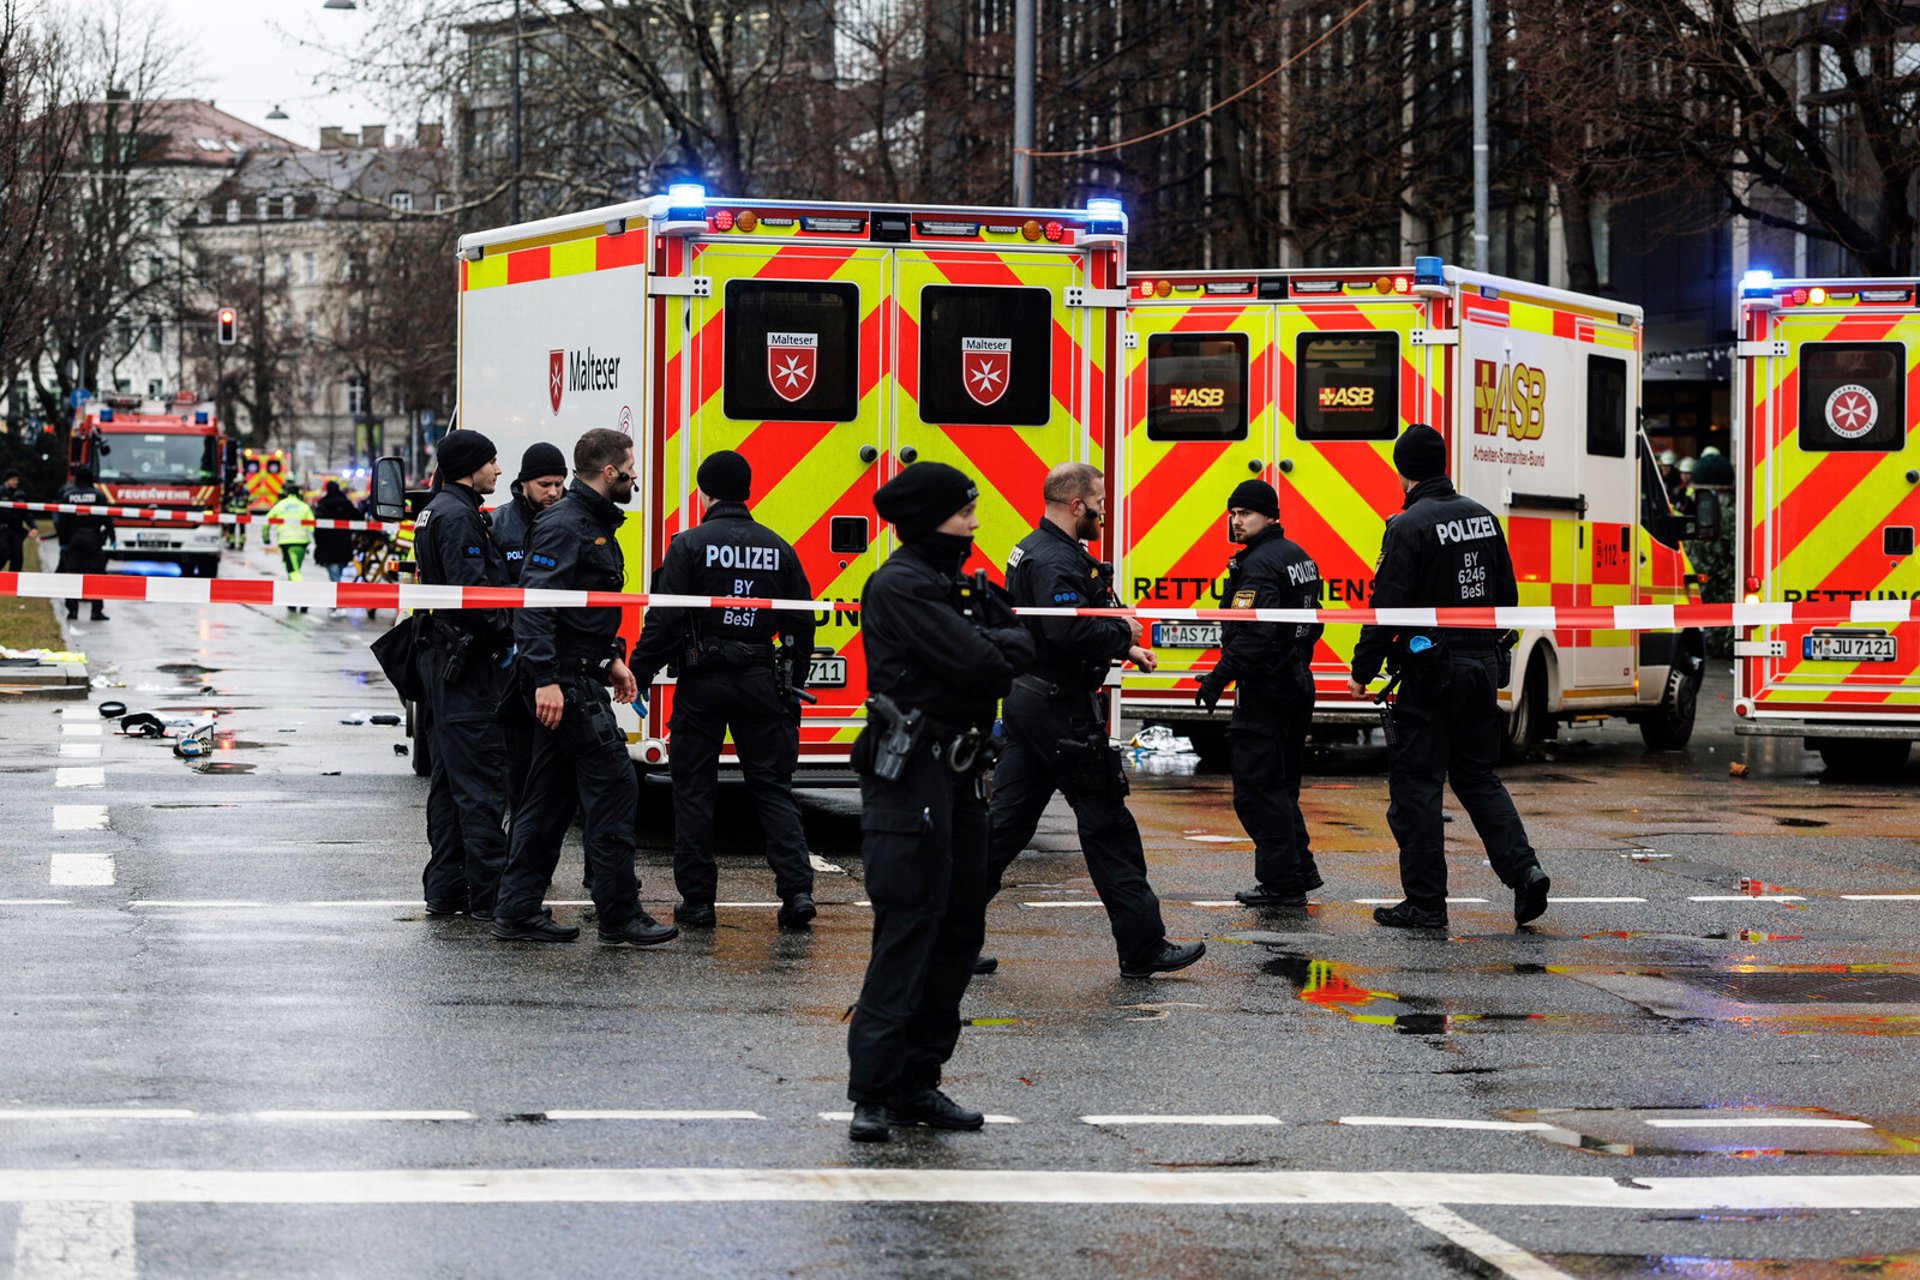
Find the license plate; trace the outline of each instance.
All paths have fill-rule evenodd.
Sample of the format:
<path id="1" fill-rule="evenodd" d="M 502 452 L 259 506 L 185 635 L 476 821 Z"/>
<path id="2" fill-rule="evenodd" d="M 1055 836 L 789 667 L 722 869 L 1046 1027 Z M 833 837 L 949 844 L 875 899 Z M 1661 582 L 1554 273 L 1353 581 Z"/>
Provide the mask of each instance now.
<path id="1" fill-rule="evenodd" d="M 1803 656 L 1805 660 L 1826 661 L 1890 663 L 1897 660 L 1897 641 L 1894 636 L 1866 634 L 1824 634 L 1803 637 Z"/>
<path id="2" fill-rule="evenodd" d="M 1155 648 L 1213 649 L 1221 646 L 1220 624 L 1212 622 L 1166 622 L 1154 624 L 1152 628 L 1152 641 Z"/>
<path id="3" fill-rule="evenodd" d="M 815 658 L 811 660 L 808 681 L 809 687 L 828 688 L 842 688 L 846 686 L 848 675 L 847 662 L 845 657 Z"/>
<path id="4" fill-rule="evenodd" d="M 175 540 L 173 536 L 165 533 L 134 533 L 132 537 L 133 544 L 139 546 L 160 546 L 169 547 L 173 546 Z"/>

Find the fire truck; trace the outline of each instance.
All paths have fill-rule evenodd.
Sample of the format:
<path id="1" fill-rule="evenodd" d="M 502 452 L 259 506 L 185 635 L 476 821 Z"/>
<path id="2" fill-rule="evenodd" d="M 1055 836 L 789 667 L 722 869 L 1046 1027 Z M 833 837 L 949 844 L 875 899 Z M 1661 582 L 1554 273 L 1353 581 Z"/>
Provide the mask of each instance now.
<path id="1" fill-rule="evenodd" d="M 223 482 L 232 464 L 232 440 L 221 433 L 214 405 L 183 397 L 171 403 L 124 397 L 107 397 L 86 400 L 77 407 L 69 444 L 69 468 L 90 465 L 100 489 L 112 504 L 216 513 L 221 509 Z M 218 575 L 223 539 L 220 525 L 115 519 L 115 546 L 108 550 L 109 557 L 175 563 L 189 576 L 213 577 Z"/>
<path id="2" fill-rule="evenodd" d="M 1524 606 L 1697 602 L 1697 584 L 1681 545 L 1697 529 L 1671 509 L 1640 428 L 1642 312 L 1628 305 L 1468 271 L 1421 257 L 1412 268 L 1151 272 L 1131 276 L 1118 517 L 1123 587 L 1137 605 L 1219 607 L 1229 543 L 1223 514 L 1228 493 L 1247 476 L 1266 478 L 1280 492 L 1282 526 L 1320 565 L 1328 608 L 1366 604 L 1386 520 L 1401 508 L 1404 494 L 1390 457 L 1394 440 L 1411 422 L 1428 422 L 1448 438 L 1454 483 L 1503 519 Z M 1501 691 L 1510 759 L 1556 732 L 1559 723 L 1615 715 L 1637 722 L 1650 747 L 1677 748 L 1690 738 L 1705 655 L 1701 632 L 1532 631 L 1521 634 L 1509 687 Z M 1128 714 L 1191 736 L 1203 757 L 1224 755 L 1226 705 L 1211 714 L 1193 704 L 1193 689 L 1218 658 L 1218 624 L 1170 619 L 1152 625 L 1159 670 L 1126 673 L 1122 703 Z M 1317 731 L 1333 739 L 1378 724 L 1377 707 L 1353 701 L 1344 689 L 1358 627 L 1329 626 L 1313 657 Z"/>
<path id="3" fill-rule="evenodd" d="M 1920 439 L 1913 427 L 1920 405 L 1909 400 L 1920 380 L 1920 304 L 1913 280 L 1780 279 L 1756 270 L 1742 281 L 1735 380 L 1736 570 L 1748 602 L 1823 603 L 1920 598 L 1920 564 L 1914 557 L 1915 526 L 1920 523 Z M 1799 737 L 1837 772 L 1886 774 L 1900 770 L 1920 732 L 1920 623 L 1800 624 L 1746 628 L 1736 639 L 1735 730 L 1742 734 Z"/>
<path id="4" fill-rule="evenodd" d="M 1125 305 L 1125 216 L 1116 202 L 1092 201 L 1086 209 L 1012 209 L 719 199 L 687 184 L 662 197 L 466 236 L 459 243 L 458 421 L 493 438 L 508 471 L 531 442 L 548 441 L 568 452 L 583 430 L 604 426 L 632 435 L 639 473 L 634 500 L 620 534 L 631 591 L 644 591 L 669 539 L 702 516 L 693 474 L 703 456 L 717 449 L 738 449 L 754 467 L 754 515 L 795 545 L 816 597 L 853 602 L 895 543 L 872 509 L 874 490 L 919 459 L 949 462 L 976 478 L 980 489 L 975 565 L 999 578 L 1010 550 L 1040 516 L 1042 480 L 1051 464 L 1076 458 L 1101 465 L 1112 445 L 1113 379 Z M 821 612 L 801 737 L 802 767 L 842 764 L 861 723 L 866 681 L 857 609 Z M 629 737 L 635 760 L 656 770 L 668 759 L 672 682 L 664 680 Z"/>

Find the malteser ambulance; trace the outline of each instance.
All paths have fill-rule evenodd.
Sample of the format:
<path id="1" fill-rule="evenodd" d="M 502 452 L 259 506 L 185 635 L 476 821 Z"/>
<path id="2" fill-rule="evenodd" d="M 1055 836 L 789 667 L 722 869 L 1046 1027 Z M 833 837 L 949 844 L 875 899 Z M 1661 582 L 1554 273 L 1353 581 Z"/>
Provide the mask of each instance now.
<path id="1" fill-rule="evenodd" d="M 1219 607 L 1225 563 L 1235 549 L 1226 536 L 1224 508 L 1234 485 L 1252 475 L 1276 485 L 1285 531 L 1318 561 L 1330 609 L 1366 604 L 1386 521 L 1403 503 L 1391 444 L 1411 422 L 1426 421 L 1448 437 L 1454 483 L 1504 520 L 1524 605 L 1672 604 L 1698 599 L 1680 543 L 1688 523 L 1671 511 L 1640 432 L 1642 313 L 1623 304 L 1461 270 L 1424 257 L 1412 268 L 1139 273 L 1131 277 L 1118 527 L 1123 587 L 1137 605 Z M 1514 682 L 1501 695 L 1514 754 L 1555 732 L 1558 722 L 1616 714 L 1638 722 L 1649 745 L 1678 746 L 1690 737 L 1705 653 L 1700 632 L 1558 631 L 1526 631 L 1514 655 Z M 1217 661 L 1218 624 L 1170 619 L 1152 625 L 1158 672 L 1126 672 L 1122 702 L 1128 714 L 1193 737 L 1204 757 L 1224 752 L 1226 705 L 1210 714 L 1192 702 L 1197 680 Z M 1321 732 L 1378 726 L 1376 708 L 1352 701 L 1343 688 L 1358 627 L 1328 627 L 1313 660 Z"/>
<path id="2" fill-rule="evenodd" d="M 1920 402 L 1920 304 L 1913 280 L 1778 280 L 1756 271 L 1743 280 L 1735 379 L 1737 512 L 1736 563 L 1745 598 L 1751 602 L 1834 603 L 1920 598 L 1920 564 L 1914 556 L 1915 527 L 1920 524 Z M 1745 628 L 1736 639 L 1736 731 L 1803 738 L 1833 768 L 1850 772 L 1891 772 L 1903 765 L 1920 730 L 1920 623 L 1794 625 Z"/>
<path id="3" fill-rule="evenodd" d="M 510 476 L 524 447 L 545 440 L 568 450 L 585 429 L 613 427 L 634 437 L 639 482 L 621 535 L 631 591 L 644 591 L 671 538 L 701 518 L 694 471 L 708 452 L 736 448 L 753 465 L 753 514 L 796 547 L 817 598 L 858 602 L 866 579 L 895 544 L 872 510 L 873 491 L 918 459 L 948 462 L 978 479 L 980 527 L 974 564 L 999 577 L 1011 549 L 1040 516 L 1042 481 L 1050 465 L 1070 459 L 1102 464 L 1111 444 L 1117 346 L 1124 315 L 1125 217 L 1116 202 L 1092 201 L 1086 210 L 911 207 L 708 198 L 698 187 L 675 187 L 668 196 L 463 237 L 460 242 L 459 423 L 490 435 Z M 857 609 L 821 613 L 801 746 L 803 766 L 842 763 L 859 728 L 866 680 Z M 672 690 L 664 681 L 631 736 L 634 758 L 652 768 L 667 760 Z"/>

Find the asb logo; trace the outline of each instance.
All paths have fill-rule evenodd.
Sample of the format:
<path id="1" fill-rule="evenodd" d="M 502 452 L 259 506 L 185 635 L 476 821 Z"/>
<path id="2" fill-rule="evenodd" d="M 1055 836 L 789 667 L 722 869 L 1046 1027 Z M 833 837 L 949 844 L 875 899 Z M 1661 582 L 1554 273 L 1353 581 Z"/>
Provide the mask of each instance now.
<path id="1" fill-rule="evenodd" d="M 767 370 L 770 384 L 775 393 L 788 402 L 797 402 L 812 389 L 817 372 L 818 333 L 769 332 L 767 336 Z"/>
<path id="2" fill-rule="evenodd" d="M 565 386 L 565 349 L 556 349 L 549 352 L 549 396 L 552 410 L 556 415 L 559 411 Z"/>
<path id="3" fill-rule="evenodd" d="M 1501 364 L 1488 360 L 1475 360 L 1474 431 L 1476 435 L 1497 435 L 1503 432 L 1513 440 L 1524 441 L 1540 439 L 1544 426 L 1545 374 L 1542 370 L 1522 364 Z"/>
<path id="4" fill-rule="evenodd" d="M 1320 389 L 1318 395 L 1319 406 L 1323 409 L 1371 409 L 1375 402 L 1375 388 L 1368 386 L 1327 386 Z"/>
<path id="5" fill-rule="evenodd" d="M 1877 423 L 1878 413 L 1877 399 L 1869 389 L 1859 384 L 1846 384 L 1835 389 L 1827 399 L 1824 412 L 1827 425 L 1839 437 L 1849 440 L 1859 439 L 1872 430 Z"/>
<path id="6" fill-rule="evenodd" d="M 1004 395 L 1009 381 L 1012 340 L 1000 338 L 962 337 L 961 346 L 963 382 L 967 394 L 981 406 L 991 406 Z"/>

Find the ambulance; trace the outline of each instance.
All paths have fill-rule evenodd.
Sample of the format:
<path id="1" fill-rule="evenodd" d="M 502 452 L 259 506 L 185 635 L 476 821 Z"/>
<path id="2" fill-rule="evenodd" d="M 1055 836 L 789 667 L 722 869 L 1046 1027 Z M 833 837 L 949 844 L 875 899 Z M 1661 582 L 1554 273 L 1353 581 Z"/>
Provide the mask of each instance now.
<path id="1" fill-rule="evenodd" d="M 1920 390 L 1920 304 L 1914 280 L 1780 279 L 1756 270 L 1742 281 L 1735 379 L 1736 571 L 1748 601 L 1824 604 L 1920 597 L 1920 564 L 1914 557 L 1915 526 L 1920 524 L 1920 436 L 1914 429 Z M 1804 624 L 1746 628 L 1736 638 L 1735 728 L 1741 734 L 1802 738 L 1836 772 L 1885 774 L 1899 771 L 1920 731 L 1920 622 Z"/>
<path id="2" fill-rule="evenodd" d="M 1639 426 L 1643 317 L 1638 307 L 1445 266 L 1438 258 L 1418 258 L 1413 268 L 1147 272 L 1131 276 L 1117 528 L 1124 592 L 1139 606 L 1223 607 L 1226 497 L 1242 479 L 1264 477 L 1280 492 L 1282 526 L 1319 564 L 1327 608 L 1365 606 L 1386 523 L 1404 501 L 1391 456 L 1393 441 L 1411 422 L 1428 422 L 1448 438 L 1454 483 L 1504 521 L 1523 605 L 1670 604 L 1697 601 L 1697 583 L 1681 544 L 1696 531 L 1671 509 Z M 1705 653 L 1701 632 L 1532 631 L 1520 636 L 1509 687 L 1501 691 L 1510 759 L 1556 733 L 1559 723 L 1615 715 L 1636 722 L 1652 748 L 1683 746 L 1692 730 Z M 1122 705 L 1129 715 L 1191 737 L 1204 759 L 1224 757 L 1227 703 L 1211 714 L 1193 703 L 1195 684 L 1218 660 L 1217 623 L 1167 619 L 1151 629 L 1159 670 L 1126 673 Z M 1379 724 L 1377 707 L 1350 699 L 1344 688 L 1358 627 L 1329 626 L 1313 658 L 1317 730 L 1333 740 Z"/>
<path id="3" fill-rule="evenodd" d="M 715 449 L 738 449 L 753 465 L 753 515 L 795 546 L 816 598 L 857 604 L 868 576 L 895 550 L 894 534 L 873 513 L 873 492 L 916 460 L 946 461 L 976 478 L 980 489 L 975 566 L 999 579 L 1009 552 L 1040 518 L 1042 481 L 1051 464 L 1076 459 L 1103 465 L 1112 444 L 1119 334 L 1124 324 L 1126 218 L 1116 201 L 1091 201 L 1086 209 L 1003 209 L 712 198 L 690 184 L 656 198 L 465 236 L 459 242 L 458 422 L 493 438 L 509 477 L 527 445 L 546 440 L 567 452 L 587 428 L 616 428 L 634 439 L 638 484 L 620 535 L 631 591 L 645 591 L 671 537 L 700 521 L 695 469 Z M 867 676 L 856 607 L 821 612 L 801 733 L 802 766 L 833 774 L 861 726 Z M 629 733 L 631 754 L 648 770 L 668 761 L 672 685 L 664 677 Z M 638 608 L 627 616 L 624 635 L 637 635 Z"/>

